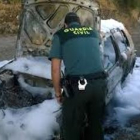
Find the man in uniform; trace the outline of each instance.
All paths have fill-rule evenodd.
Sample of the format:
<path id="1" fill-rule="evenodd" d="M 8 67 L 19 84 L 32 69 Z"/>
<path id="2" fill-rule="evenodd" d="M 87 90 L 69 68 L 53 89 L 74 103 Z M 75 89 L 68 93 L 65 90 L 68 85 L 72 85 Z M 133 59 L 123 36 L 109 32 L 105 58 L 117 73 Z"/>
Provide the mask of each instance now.
<path id="1" fill-rule="evenodd" d="M 62 103 L 63 129 L 64 140 L 81 140 L 81 133 L 83 130 L 83 123 L 86 117 L 88 126 L 86 132 L 85 139 L 90 140 L 103 140 L 103 131 L 101 123 L 103 114 L 105 97 L 105 79 L 103 71 L 104 71 L 101 56 L 99 45 L 100 39 L 98 32 L 90 27 L 82 27 L 79 18 L 75 13 L 71 12 L 66 15 L 65 20 L 65 28 L 55 33 L 52 43 L 52 47 L 50 53 L 49 59 L 51 60 L 52 70 L 52 78 L 56 96 L 58 103 Z M 64 90 L 65 94 L 64 101 L 61 92 L 61 87 L 60 83 L 61 77 L 61 63 L 62 59 L 64 61 L 65 69 L 65 77 L 64 86 L 67 90 Z"/>

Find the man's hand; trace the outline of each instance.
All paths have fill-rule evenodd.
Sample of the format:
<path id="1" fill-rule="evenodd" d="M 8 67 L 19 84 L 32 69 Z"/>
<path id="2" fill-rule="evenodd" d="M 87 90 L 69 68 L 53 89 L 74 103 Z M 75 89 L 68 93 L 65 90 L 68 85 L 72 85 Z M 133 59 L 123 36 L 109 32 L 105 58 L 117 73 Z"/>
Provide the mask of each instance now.
<path id="1" fill-rule="evenodd" d="M 62 104 L 63 102 L 63 97 L 60 93 L 60 95 L 55 95 L 56 99 L 59 104 Z"/>

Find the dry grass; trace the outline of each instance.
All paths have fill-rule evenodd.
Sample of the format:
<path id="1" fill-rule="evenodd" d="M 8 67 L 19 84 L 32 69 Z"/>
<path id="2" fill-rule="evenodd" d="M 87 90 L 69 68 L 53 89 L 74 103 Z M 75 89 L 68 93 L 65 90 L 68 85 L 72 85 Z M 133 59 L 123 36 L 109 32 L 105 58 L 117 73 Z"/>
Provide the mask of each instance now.
<path id="1" fill-rule="evenodd" d="M 113 0 L 99 0 L 100 5 L 102 9 L 116 10 L 116 7 L 112 1 Z"/>
<path id="2" fill-rule="evenodd" d="M 131 14 L 134 19 L 138 19 L 140 16 L 140 10 L 136 9 L 134 10 L 133 11 L 132 9 Z"/>
<path id="3" fill-rule="evenodd" d="M 10 3 L 13 4 L 17 4 L 21 2 L 21 0 L 10 0 Z"/>
<path id="4" fill-rule="evenodd" d="M 20 4 L 4 4 L 0 3 L 0 33 L 8 33 L 6 32 L 12 33 L 16 32 L 18 24 L 19 24 L 18 21 L 18 16 L 20 13 Z"/>
<path id="5" fill-rule="evenodd" d="M 17 24 L 17 19 L 16 21 L 18 14 L 19 16 L 20 9 L 20 5 L 18 4 L 9 4 L 11 5 L 7 4 L 6 5 L 4 4 L 0 4 L 0 23 L 9 22 L 13 22 L 11 23 Z"/>

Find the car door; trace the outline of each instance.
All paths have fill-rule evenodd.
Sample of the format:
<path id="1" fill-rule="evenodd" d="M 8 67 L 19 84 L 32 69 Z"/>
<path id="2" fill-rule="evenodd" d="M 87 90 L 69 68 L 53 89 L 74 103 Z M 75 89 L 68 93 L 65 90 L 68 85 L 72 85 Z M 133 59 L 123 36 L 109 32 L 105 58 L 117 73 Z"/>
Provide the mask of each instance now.
<path id="1" fill-rule="evenodd" d="M 128 43 L 128 41 L 126 37 L 125 35 L 124 37 L 125 34 L 122 30 L 118 29 L 114 29 L 116 30 L 112 31 L 112 34 L 115 41 L 119 49 L 119 55 L 121 59 L 121 63 L 123 70 L 123 76 L 124 74 L 123 78 L 125 78 L 128 74 L 130 70 L 131 55 L 131 51 L 130 46 Z"/>
<path id="2" fill-rule="evenodd" d="M 123 72 L 122 68 L 120 64 L 118 52 L 118 49 L 111 35 L 109 35 L 109 36 L 105 38 L 104 43 L 104 68 L 108 75 L 107 80 L 107 90 L 106 101 L 106 105 L 109 102 L 112 97 L 114 92 L 113 92 L 118 83 L 120 82 L 123 74 Z"/>
<path id="3" fill-rule="evenodd" d="M 135 50 L 133 41 L 131 37 L 131 36 L 126 29 L 122 30 L 121 31 L 122 35 L 124 36 L 125 42 L 127 46 L 127 50 L 128 48 L 130 59 L 129 57 L 128 66 L 127 73 L 131 72 L 132 71 L 135 64 L 136 58 L 136 50 Z"/>

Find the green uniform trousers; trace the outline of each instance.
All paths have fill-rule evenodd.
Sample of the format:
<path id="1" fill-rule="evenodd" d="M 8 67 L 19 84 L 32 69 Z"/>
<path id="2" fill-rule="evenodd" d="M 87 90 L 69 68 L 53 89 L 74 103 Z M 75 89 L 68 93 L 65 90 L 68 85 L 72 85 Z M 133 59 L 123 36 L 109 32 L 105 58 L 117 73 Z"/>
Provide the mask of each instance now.
<path id="1" fill-rule="evenodd" d="M 93 80 L 89 81 L 84 91 L 79 91 L 78 86 L 79 85 L 72 85 L 73 92 L 74 96 L 67 98 L 64 100 L 62 108 L 62 118 L 63 123 L 62 124 L 63 136 L 64 140 L 83 140 L 82 134 L 83 132 L 83 125 L 85 117 L 86 115 L 88 127 L 86 128 L 86 132 L 84 136 L 85 138 L 83 139 L 88 140 L 103 140 L 104 138 L 103 134 L 102 121 L 104 112 L 106 84 L 105 80 L 101 79 L 97 79 L 99 80 Z"/>

